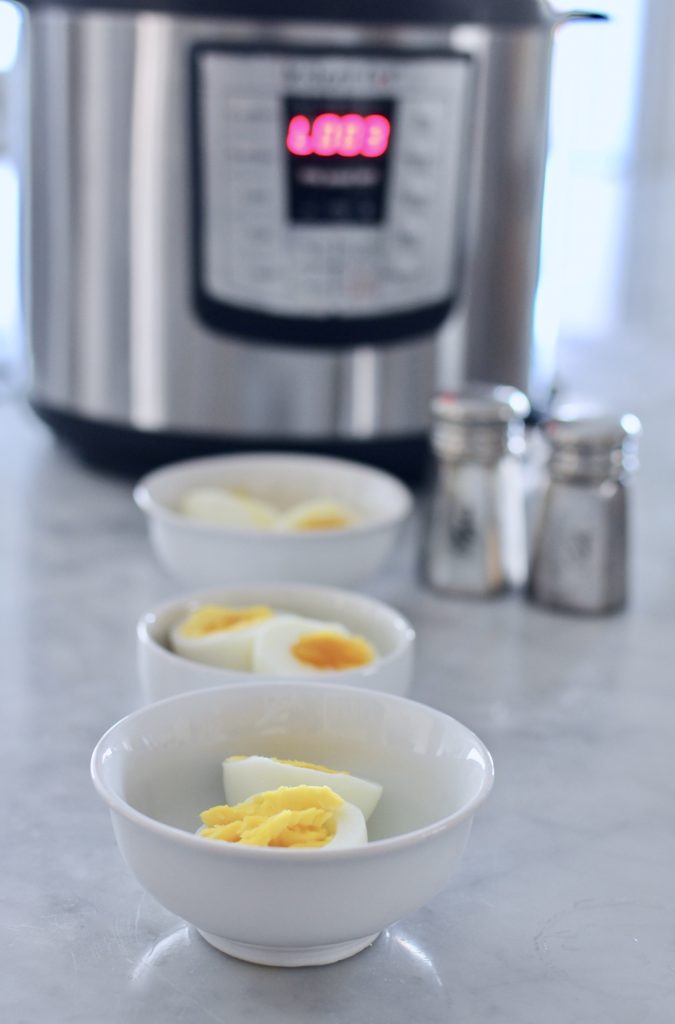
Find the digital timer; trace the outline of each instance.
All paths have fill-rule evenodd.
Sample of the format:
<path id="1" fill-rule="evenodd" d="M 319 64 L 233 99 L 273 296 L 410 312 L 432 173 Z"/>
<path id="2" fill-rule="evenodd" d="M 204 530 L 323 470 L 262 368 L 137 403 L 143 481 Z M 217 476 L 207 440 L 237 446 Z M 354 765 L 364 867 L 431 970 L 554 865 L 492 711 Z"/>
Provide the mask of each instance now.
<path id="1" fill-rule="evenodd" d="M 357 157 L 376 158 L 382 156 L 388 148 L 391 126 L 390 118 L 378 113 L 364 115 L 353 112 L 342 114 L 326 111 L 320 113 L 312 119 L 302 114 L 297 114 L 289 120 L 286 141 L 287 150 L 295 156 L 343 157 L 350 158 Z"/>
<path id="2" fill-rule="evenodd" d="M 375 224 L 381 222 L 385 214 L 386 186 L 395 132 L 395 104 L 391 98 L 374 96 L 370 98 L 323 96 L 286 96 L 282 136 L 288 172 L 288 211 L 291 222 L 301 224 Z"/>

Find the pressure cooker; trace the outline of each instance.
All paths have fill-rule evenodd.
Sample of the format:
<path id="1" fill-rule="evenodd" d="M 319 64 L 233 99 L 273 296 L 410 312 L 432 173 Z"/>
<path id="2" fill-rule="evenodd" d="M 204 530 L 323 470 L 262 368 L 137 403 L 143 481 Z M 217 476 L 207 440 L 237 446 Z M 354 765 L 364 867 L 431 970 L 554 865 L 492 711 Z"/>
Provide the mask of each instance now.
<path id="1" fill-rule="evenodd" d="M 329 451 L 364 459 L 412 476 L 426 451 L 430 396 L 436 388 L 475 378 L 530 389 L 533 309 L 538 274 L 552 43 L 557 26 L 581 13 L 557 15 L 541 0 L 180 0 L 29 0 L 31 85 L 30 324 L 33 406 L 61 437 L 92 458 L 139 466 L 197 453 L 255 448 Z"/>

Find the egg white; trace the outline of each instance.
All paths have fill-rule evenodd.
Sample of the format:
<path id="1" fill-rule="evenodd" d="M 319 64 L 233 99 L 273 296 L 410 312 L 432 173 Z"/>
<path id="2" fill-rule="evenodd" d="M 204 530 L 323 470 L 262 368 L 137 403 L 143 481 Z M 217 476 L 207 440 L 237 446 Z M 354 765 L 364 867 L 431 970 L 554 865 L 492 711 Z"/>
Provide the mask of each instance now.
<path id="1" fill-rule="evenodd" d="M 278 513 L 270 504 L 254 498 L 237 494 L 224 488 L 210 487 L 199 487 L 186 492 L 182 497 L 179 504 L 179 511 L 186 516 L 212 525 L 235 528 L 271 529 L 277 523 Z"/>
<path id="2" fill-rule="evenodd" d="M 315 847 L 317 851 L 326 850 L 346 849 L 366 845 L 368 841 L 367 828 L 364 814 L 358 806 L 346 800 L 335 812 L 336 822 L 336 832 L 333 838 L 322 847 Z"/>
<path id="3" fill-rule="evenodd" d="M 350 631 L 340 623 L 323 621 L 294 615 L 279 615 L 278 617 L 265 621 L 253 640 L 252 661 L 253 672 L 277 675 L 315 675 L 322 670 L 302 662 L 293 655 L 291 649 L 300 638 L 308 633 L 329 631 L 348 636 Z"/>
<path id="4" fill-rule="evenodd" d="M 169 638 L 172 649 L 178 654 L 191 660 L 216 667 L 239 671 L 252 671 L 253 663 L 253 648 L 256 637 L 262 628 L 274 619 L 265 619 L 237 629 L 221 630 L 197 637 L 183 635 L 180 630 L 182 623 L 179 623 L 170 630 Z"/>
<path id="5" fill-rule="evenodd" d="M 327 785 L 344 800 L 358 807 L 366 821 L 371 816 L 382 794 L 382 786 L 378 783 L 363 779 L 345 772 L 325 772 L 301 766 L 281 763 L 272 758 L 257 755 L 244 758 L 226 759 L 223 763 L 223 778 L 226 802 L 232 805 L 244 802 L 254 795 L 284 786 L 312 785 Z"/>
<path id="6" fill-rule="evenodd" d="M 323 529 L 319 527 L 306 527 L 306 523 L 315 519 L 330 518 L 346 519 L 344 526 L 326 526 L 325 529 L 334 530 L 343 529 L 353 525 L 358 521 L 358 517 L 352 508 L 341 502 L 330 499 L 315 498 L 298 503 L 279 516 L 277 523 L 277 528 L 286 530 Z"/>

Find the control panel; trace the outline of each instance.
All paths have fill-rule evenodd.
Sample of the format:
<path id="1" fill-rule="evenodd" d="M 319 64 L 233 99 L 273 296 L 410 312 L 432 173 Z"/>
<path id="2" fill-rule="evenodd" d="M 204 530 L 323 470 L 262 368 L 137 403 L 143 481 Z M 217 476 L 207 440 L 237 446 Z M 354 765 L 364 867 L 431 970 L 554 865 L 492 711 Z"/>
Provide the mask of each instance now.
<path id="1" fill-rule="evenodd" d="M 388 319 L 395 336 L 394 318 L 433 307 L 448 307 L 458 288 L 460 239 L 463 223 L 462 185 L 466 162 L 471 69 L 469 60 L 455 55 L 327 54 L 312 52 L 244 51 L 204 46 L 194 52 L 196 266 L 198 291 L 226 327 L 229 312 L 245 311 L 262 318 L 324 320 Z"/>

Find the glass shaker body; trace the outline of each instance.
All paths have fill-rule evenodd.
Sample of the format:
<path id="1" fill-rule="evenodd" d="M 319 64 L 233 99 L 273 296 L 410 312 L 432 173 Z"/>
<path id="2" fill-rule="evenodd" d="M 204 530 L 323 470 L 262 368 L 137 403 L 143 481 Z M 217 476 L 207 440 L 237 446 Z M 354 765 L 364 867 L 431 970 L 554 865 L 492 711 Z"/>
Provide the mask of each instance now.
<path id="1" fill-rule="evenodd" d="M 530 596 L 536 602 L 549 607 L 572 612 L 598 614 L 617 611 L 625 606 L 627 595 L 628 522 L 627 480 L 637 461 L 636 455 L 640 424 L 636 417 L 628 415 L 613 421 L 606 418 L 547 424 L 544 430 L 551 444 L 550 479 L 544 494 L 532 551 L 529 585 Z"/>
<path id="2" fill-rule="evenodd" d="M 538 534 L 534 544 L 529 583 L 530 594 L 537 602 L 550 607 L 591 614 L 618 610 L 624 606 L 626 598 L 627 524 L 626 486 L 621 480 L 582 481 L 552 480 L 544 495 Z"/>
<path id="3" fill-rule="evenodd" d="M 436 460 L 422 553 L 422 571 L 425 581 L 434 589 L 450 595 L 482 597 L 524 582 L 527 569 L 526 536 L 522 471 L 520 456 L 524 448 L 524 417 L 529 413 L 529 403 L 522 393 L 512 388 L 475 384 L 457 394 L 443 393 L 432 399 L 432 445 Z"/>
<path id="4" fill-rule="evenodd" d="M 423 553 L 423 570 L 426 581 L 435 589 L 452 594 L 471 596 L 486 596 L 523 583 L 526 577 L 527 565 L 523 491 L 521 467 L 517 458 L 507 454 L 492 464 L 468 460 L 456 461 L 439 460 L 436 466 Z"/>

